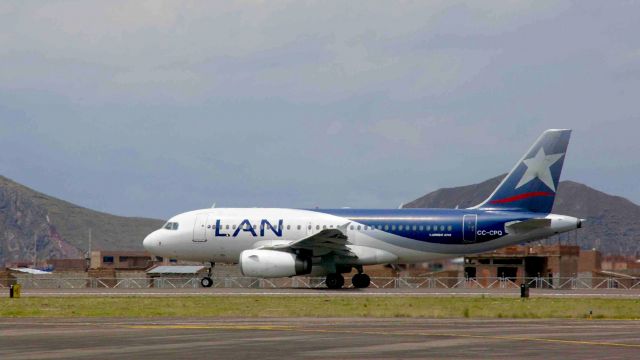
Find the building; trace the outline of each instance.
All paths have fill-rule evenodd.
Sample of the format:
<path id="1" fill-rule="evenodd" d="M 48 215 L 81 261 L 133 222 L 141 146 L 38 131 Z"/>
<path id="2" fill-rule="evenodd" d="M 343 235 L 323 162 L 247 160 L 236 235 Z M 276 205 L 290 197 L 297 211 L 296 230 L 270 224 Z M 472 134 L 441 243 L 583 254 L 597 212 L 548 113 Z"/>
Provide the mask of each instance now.
<path id="1" fill-rule="evenodd" d="M 581 250 L 580 253 L 578 267 L 578 273 L 596 272 L 602 270 L 603 262 L 603 258 L 600 252 L 594 249 L 590 250 Z"/>
<path id="2" fill-rule="evenodd" d="M 48 259 L 46 261 L 47 267 L 53 271 L 59 272 L 64 271 L 64 272 L 75 271 L 86 271 L 88 268 L 88 263 L 87 259 Z"/>
<path id="3" fill-rule="evenodd" d="M 126 270 L 144 270 L 158 263 L 165 263 L 164 259 L 157 261 L 157 258 L 144 251 L 99 251 L 91 251 L 90 266 L 91 269 L 103 269 Z M 168 263 L 171 261 L 165 261 Z"/>
<path id="4" fill-rule="evenodd" d="M 163 277 L 182 278 L 186 278 L 188 279 L 196 277 L 202 277 L 206 275 L 208 271 L 207 267 L 201 265 L 197 266 L 183 265 L 185 266 L 158 266 L 151 269 L 146 272 L 148 277 L 153 278 Z"/>
<path id="5" fill-rule="evenodd" d="M 189 287 L 200 287 L 200 283 L 199 279 L 207 275 L 208 269 L 207 267 L 200 265 L 198 266 L 188 265 L 182 266 L 157 266 L 147 271 L 147 275 L 150 280 L 150 287 L 176 287 L 180 288 Z"/>
<path id="6" fill-rule="evenodd" d="M 7 269 L 0 269 L 0 287 L 8 287 L 17 283 L 16 278 L 14 274 L 10 269 L 6 268 Z"/>
<path id="7" fill-rule="evenodd" d="M 602 269 L 604 270 L 617 272 L 626 274 L 635 275 L 640 275 L 640 260 L 635 256 L 610 255 L 602 258 Z"/>
<path id="8" fill-rule="evenodd" d="M 596 250 L 580 251 L 579 246 L 569 245 L 550 245 L 528 246 L 519 245 L 507 247 L 491 252 L 473 255 L 465 257 L 464 276 L 470 278 L 479 278 L 486 282 L 491 278 L 507 278 L 517 283 L 521 283 L 523 278 L 542 278 L 544 283 L 557 285 L 561 283 L 562 278 L 575 277 L 582 273 L 593 274 L 601 269 L 601 254 Z"/>

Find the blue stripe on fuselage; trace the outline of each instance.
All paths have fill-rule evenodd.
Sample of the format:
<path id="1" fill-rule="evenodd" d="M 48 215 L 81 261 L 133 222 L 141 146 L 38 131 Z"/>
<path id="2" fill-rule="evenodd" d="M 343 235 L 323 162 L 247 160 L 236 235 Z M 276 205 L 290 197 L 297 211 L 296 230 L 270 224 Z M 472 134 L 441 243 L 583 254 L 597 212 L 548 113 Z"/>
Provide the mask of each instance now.
<path id="1" fill-rule="evenodd" d="M 418 241 L 442 244 L 466 244 L 470 242 L 463 239 L 463 215 L 477 215 L 477 221 L 476 234 L 474 243 L 480 243 L 496 239 L 507 234 L 505 230 L 505 223 L 543 217 L 545 215 L 538 213 L 495 211 L 487 211 L 470 209 L 340 209 L 308 209 L 312 211 L 341 217 L 365 226 L 373 227 L 377 230 Z M 437 230 L 433 229 L 437 226 Z"/>

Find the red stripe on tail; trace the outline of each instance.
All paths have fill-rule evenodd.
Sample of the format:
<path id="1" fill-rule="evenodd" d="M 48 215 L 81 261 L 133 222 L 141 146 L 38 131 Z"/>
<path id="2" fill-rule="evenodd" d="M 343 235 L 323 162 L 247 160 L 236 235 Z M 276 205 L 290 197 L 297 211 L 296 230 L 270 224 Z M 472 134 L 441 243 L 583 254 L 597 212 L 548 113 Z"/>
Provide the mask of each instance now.
<path id="1" fill-rule="evenodd" d="M 546 192 L 529 192 L 531 193 L 526 193 L 517 195 L 515 196 L 502 199 L 499 199 L 490 201 L 491 204 L 499 204 L 512 202 L 529 198 L 533 197 L 546 196 L 552 196 L 556 195 L 554 193 Z"/>

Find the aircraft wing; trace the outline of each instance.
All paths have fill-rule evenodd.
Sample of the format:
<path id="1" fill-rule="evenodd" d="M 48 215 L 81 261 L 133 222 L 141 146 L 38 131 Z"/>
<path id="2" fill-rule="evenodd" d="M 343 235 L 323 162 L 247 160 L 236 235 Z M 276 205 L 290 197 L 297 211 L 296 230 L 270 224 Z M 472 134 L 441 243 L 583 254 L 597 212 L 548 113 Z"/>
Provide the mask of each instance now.
<path id="1" fill-rule="evenodd" d="M 266 246 L 262 247 L 262 249 L 276 250 L 288 250 L 303 249 L 312 251 L 315 257 L 329 254 L 332 254 L 349 257 L 357 257 L 354 253 L 350 251 L 347 246 L 349 243 L 346 235 L 346 230 L 349 223 L 336 228 L 324 229 L 317 233 L 293 242 Z"/>
<path id="2" fill-rule="evenodd" d="M 551 219 L 541 218 L 543 219 L 531 219 L 523 221 L 518 221 L 507 223 L 505 227 L 508 233 L 522 233 L 538 229 L 550 227 L 551 225 Z"/>

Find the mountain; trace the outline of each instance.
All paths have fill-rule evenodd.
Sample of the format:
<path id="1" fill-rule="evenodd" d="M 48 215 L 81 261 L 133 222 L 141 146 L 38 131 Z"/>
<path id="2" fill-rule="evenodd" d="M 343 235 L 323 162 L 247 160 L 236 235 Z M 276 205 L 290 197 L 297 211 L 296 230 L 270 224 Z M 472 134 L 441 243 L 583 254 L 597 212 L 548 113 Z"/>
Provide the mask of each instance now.
<path id="1" fill-rule="evenodd" d="M 559 185 L 553 211 L 554 213 L 568 215 L 588 219 L 577 233 L 577 242 L 582 248 L 587 249 L 595 248 L 606 254 L 635 255 L 640 252 L 640 206 L 624 198 L 607 194 L 580 183 L 569 181 L 562 181 Z M 437 208 L 470 207 L 478 204 L 488 197 L 507 174 L 503 174 L 480 183 L 471 185 L 437 190 L 408 203 L 403 207 L 412 208 L 419 208 L 432 207 Z M 576 241 L 573 234 L 568 235 L 564 234 L 560 237 L 564 242 L 568 241 L 572 242 Z M 551 239 L 546 242 L 554 242 L 558 239 Z"/>
<path id="2" fill-rule="evenodd" d="M 57 258 L 80 258 L 88 249 L 89 231 L 92 232 L 92 249 L 125 250 L 142 250 L 142 241 L 147 234 L 163 225 L 163 220 L 116 216 L 87 209 L 53 197 L 40 193 L 4 177 L 0 176 L 0 265 L 9 261 L 33 259 L 34 243 L 37 247 L 38 259 Z"/>
<path id="3" fill-rule="evenodd" d="M 92 248 L 110 250 L 141 250 L 143 237 L 162 225 L 162 220 L 116 216 L 87 209 L 38 192 L 0 176 L 0 266 L 6 262 L 21 260 L 33 260 L 34 244 L 36 244 L 38 259 L 59 258 L 80 258 L 88 249 L 89 230 L 92 232 Z M 576 242 L 583 248 L 596 248 L 607 254 L 634 255 L 640 253 L 640 207 L 624 198 L 607 194 L 573 181 L 562 181 L 559 186 L 553 212 L 587 219 L 583 228 L 577 232 L 577 240 L 574 234 L 560 235 L 564 242 Z M 438 208 L 470 207 L 483 201 L 494 189 L 505 175 L 501 175 L 478 184 L 437 190 L 406 204 L 407 208 L 433 207 Z M 552 243 L 558 239 L 546 240 Z"/>

